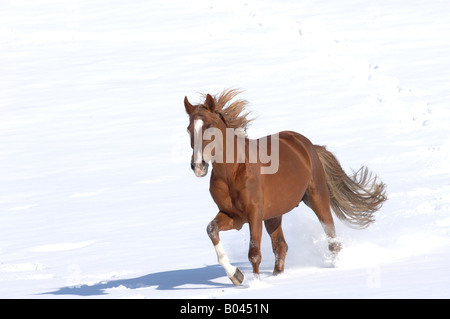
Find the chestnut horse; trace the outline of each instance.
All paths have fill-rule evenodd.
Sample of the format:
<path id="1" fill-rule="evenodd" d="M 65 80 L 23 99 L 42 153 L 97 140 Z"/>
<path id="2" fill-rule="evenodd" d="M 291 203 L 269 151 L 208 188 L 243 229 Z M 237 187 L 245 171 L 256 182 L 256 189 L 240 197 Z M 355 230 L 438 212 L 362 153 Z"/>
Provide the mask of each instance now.
<path id="1" fill-rule="evenodd" d="M 247 102 L 243 100 L 231 101 L 241 91 L 235 90 L 225 90 L 219 96 L 204 95 L 204 102 L 198 105 L 192 105 L 186 97 L 184 101 L 186 111 L 190 119 L 189 130 L 193 152 L 190 165 L 196 176 L 201 177 L 207 175 L 208 161 L 213 162 L 210 183 L 210 193 L 218 207 L 219 213 L 208 225 L 207 232 L 215 248 L 219 262 L 235 286 L 241 284 L 244 279 L 243 273 L 236 267 L 231 265 L 219 238 L 219 232 L 234 229 L 240 230 L 245 223 L 249 223 L 250 235 L 249 259 L 252 265 L 254 274 L 258 275 L 261 258 L 260 248 L 263 223 L 272 241 L 272 246 L 275 257 L 274 276 L 283 272 L 288 247 L 282 232 L 282 215 L 292 210 L 302 201 L 314 211 L 322 225 L 328 239 L 330 251 L 336 255 L 342 247 L 336 238 L 335 228 L 330 206 L 338 218 L 357 228 L 365 228 L 374 221 L 373 215 L 381 206 L 386 199 L 385 192 L 385 184 L 377 180 L 364 166 L 351 176 L 346 175 L 335 156 L 322 146 L 314 145 L 305 137 L 295 132 L 285 131 L 257 140 L 248 139 L 245 134 L 250 120 L 245 109 Z M 265 161 L 251 152 L 262 152 L 264 147 L 271 150 L 272 161 L 275 169 L 264 173 L 263 168 L 268 168 L 267 155 Z M 244 151 L 239 152 L 240 145 Z"/>

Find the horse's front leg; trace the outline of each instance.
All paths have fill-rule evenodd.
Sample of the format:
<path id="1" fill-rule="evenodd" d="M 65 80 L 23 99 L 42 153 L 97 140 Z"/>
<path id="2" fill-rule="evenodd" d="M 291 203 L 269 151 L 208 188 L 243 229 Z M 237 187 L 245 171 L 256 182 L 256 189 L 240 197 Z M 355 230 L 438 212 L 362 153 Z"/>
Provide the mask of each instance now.
<path id="1" fill-rule="evenodd" d="M 229 258 L 226 254 L 222 244 L 221 243 L 219 235 L 219 232 L 229 230 L 236 228 L 234 220 L 228 215 L 222 212 L 219 212 L 213 221 L 210 222 L 207 228 L 207 232 L 213 243 L 217 256 L 219 264 L 223 266 L 228 276 L 234 285 L 238 286 L 240 284 L 244 281 L 244 276 L 242 272 L 236 267 L 230 264 Z"/>
<path id="2" fill-rule="evenodd" d="M 259 275 L 259 266 L 261 262 L 262 257 L 260 249 L 261 244 L 262 230 L 262 219 L 255 216 L 255 217 L 249 219 L 250 237 L 250 244 L 248 258 L 251 263 L 253 268 L 253 272 L 255 275 Z"/>

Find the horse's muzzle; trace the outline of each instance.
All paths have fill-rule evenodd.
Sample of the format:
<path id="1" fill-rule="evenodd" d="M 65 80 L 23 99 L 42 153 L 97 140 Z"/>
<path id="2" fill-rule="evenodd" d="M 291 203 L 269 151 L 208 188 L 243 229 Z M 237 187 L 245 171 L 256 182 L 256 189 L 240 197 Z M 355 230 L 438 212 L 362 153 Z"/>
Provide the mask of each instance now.
<path id="1" fill-rule="evenodd" d="M 202 160 L 202 162 L 200 163 L 193 163 L 195 162 L 191 161 L 191 168 L 194 172 L 197 177 L 202 177 L 206 176 L 208 172 L 208 168 L 209 164 L 206 162 Z"/>

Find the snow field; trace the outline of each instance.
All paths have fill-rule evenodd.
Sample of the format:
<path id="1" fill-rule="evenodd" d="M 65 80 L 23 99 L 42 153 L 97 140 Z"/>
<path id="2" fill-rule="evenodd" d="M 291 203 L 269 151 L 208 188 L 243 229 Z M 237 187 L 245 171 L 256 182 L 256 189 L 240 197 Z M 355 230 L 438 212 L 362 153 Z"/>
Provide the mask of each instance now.
<path id="1" fill-rule="evenodd" d="M 7 298 L 381 298 L 449 298 L 450 277 L 446 267 L 450 261 L 449 102 L 450 43 L 449 5 L 442 1 L 296 1 L 277 3 L 269 1 L 131 1 L 127 2 L 26 0 L 0 3 L 0 146 L 0 297 Z M 302 205 L 284 217 L 283 225 L 289 247 L 285 274 L 272 278 L 273 256 L 268 236 L 263 237 L 261 279 L 254 279 L 247 258 L 249 227 L 221 234 L 222 242 L 232 263 L 244 271 L 247 279 L 241 287 L 233 287 L 220 266 L 204 229 L 218 211 L 208 193 L 209 178 L 196 179 L 189 167 L 191 151 L 186 133 L 187 121 L 182 102 L 185 95 L 193 102 L 200 98 L 197 92 L 216 93 L 227 87 L 242 88 L 256 119 L 248 132 L 251 138 L 284 130 L 295 130 L 334 152 L 347 172 L 365 164 L 387 184 L 389 199 L 377 215 L 377 223 L 363 231 L 351 230 L 336 220 L 338 234 L 345 247 L 337 260 L 330 261 L 323 232 L 312 211 Z"/>

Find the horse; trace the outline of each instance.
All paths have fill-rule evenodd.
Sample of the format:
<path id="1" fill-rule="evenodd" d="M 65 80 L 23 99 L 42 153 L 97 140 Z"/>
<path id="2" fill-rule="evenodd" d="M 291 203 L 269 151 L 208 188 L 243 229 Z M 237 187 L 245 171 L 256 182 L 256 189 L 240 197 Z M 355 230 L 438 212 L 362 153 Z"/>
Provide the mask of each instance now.
<path id="1" fill-rule="evenodd" d="M 339 219 L 352 227 L 362 229 L 367 227 L 374 222 L 374 213 L 379 210 L 386 199 L 385 190 L 386 186 L 364 166 L 349 176 L 345 173 L 336 157 L 323 146 L 315 145 L 308 139 L 297 132 L 284 131 L 254 140 L 248 138 L 246 131 L 252 120 L 246 108 L 248 101 L 241 99 L 231 101 L 243 91 L 236 89 L 228 89 L 216 95 L 203 94 L 203 103 L 192 105 L 186 96 L 183 102 L 190 121 L 187 130 L 190 135 L 193 152 L 191 159 L 191 168 L 197 177 L 206 177 L 210 161 L 212 165 L 209 191 L 218 208 L 217 216 L 207 225 L 207 233 L 214 246 L 219 264 L 223 266 L 227 275 L 234 285 L 239 286 L 244 280 L 244 275 L 240 269 L 231 264 L 219 237 L 219 232 L 233 229 L 240 230 L 245 223 L 249 223 L 250 237 L 248 257 L 253 269 L 255 276 L 259 277 L 259 266 L 262 258 L 260 250 L 263 224 L 271 239 L 275 260 L 273 276 L 284 272 L 286 254 L 288 249 L 282 230 L 282 217 L 303 202 L 314 211 L 323 228 L 328 240 L 328 249 L 335 256 L 343 247 L 337 238 L 331 208 Z M 274 169 L 270 169 L 267 157 L 269 149 L 271 150 L 270 166 Z M 262 152 L 267 156 L 258 156 Z"/>

